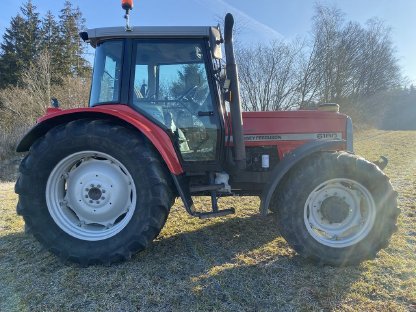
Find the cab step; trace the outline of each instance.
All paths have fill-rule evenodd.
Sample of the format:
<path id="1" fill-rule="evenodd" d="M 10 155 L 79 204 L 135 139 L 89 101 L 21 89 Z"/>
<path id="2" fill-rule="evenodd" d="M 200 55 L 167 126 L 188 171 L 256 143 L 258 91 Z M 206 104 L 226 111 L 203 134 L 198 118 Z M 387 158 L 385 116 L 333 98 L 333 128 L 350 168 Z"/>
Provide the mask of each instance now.
<path id="1" fill-rule="evenodd" d="M 221 184 L 214 184 L 195 186 L 191 186 L 190 188 L 190 192 L 193 193 L 197 193 L 207 191 L 216 191 L 221 189 L 225 186 L 222 182 Z"/>
<path id="2" fill-rule="evenodd" d="M 206 219 L 210 218 L 226 216 L 227 215 L 233 214 L 235 213 L 235 209 L 233 208 L 229 208 L 227 209 L 221 210 L 209 212 L 198 212 L 196 215 L 201 219 Z"/>
<path id="3" fill-rule="evenodd" d="M 205 219 L 209 218 L 220 217 L 235 213 L 235 209 L 231 208 L 220 210 L 218 206 L 218 197 L 217 191 L 223 189 L 225 184 L 215 184 L 215 177 L 214 173 L 209 173 L 209 184 L 190 187 L 187 184 L 186 176 L 182 175 L 178 176 L 172 175 L 174 181 L 178 189 L 186 210 L 191 216 L 197 217 L 201 219 Z M 200 193 L 202 192 L 209 192 L 211 199 L 211 207 L 212 211 L 204 212 L 196 211 L 191 194 L 194 193 Z"/>

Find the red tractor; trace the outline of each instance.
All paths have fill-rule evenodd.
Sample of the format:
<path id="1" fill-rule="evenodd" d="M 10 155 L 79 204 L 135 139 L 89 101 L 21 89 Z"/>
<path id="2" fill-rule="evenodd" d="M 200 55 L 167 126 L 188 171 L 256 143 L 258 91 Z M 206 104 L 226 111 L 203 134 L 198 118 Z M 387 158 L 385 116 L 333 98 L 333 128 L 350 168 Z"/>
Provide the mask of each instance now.
<path id="1" fill-rule="evenodd" d="M 235 62 L 232 39 L 233 17 L 230 13 L 225 18 L 224 38 L 218 27 L 171 27 L 101 28 L 89 30 L 80 34 L 96 51 L 89 107 L 65 110 L 55 107 L 50 109 L 18 144 L 17 152 L 28 152 L 21 164 L 16 190 L 19 195 L 17 211 L 24 219 L 27 227 L 46 248 L 64 260 L 87 265 L 95 263 L 107 264 L 127 259 L 134 253 L 147 247 L 162 229 L 176 197 L 180 197 L 188 214 L 201 218 L 219 217 L 234 213 L 234 208 L 218 209 L 217 200 L 220 196 L 247 195 L 261 197 L 260 214 L 277 214 L 280 233 L 299 254 L 320 263 L 335 265 L 353 264 L 374 257 L 379 250 L 386 247 L 395 228 L 398 213 L 396 194 L 386 176 L 379 167 L 353 153 L 353 130 L 351 118 L 337 112 L 337 105 L 327 104 L 315 110 L 272 112 L 241 112 L 237 66 Z M 211 195 L 212 212 L 195 211 L 192 196 Z M 223 44 L 226 56 L 225 72 L 221 64 Z M 130 10 L 129 1 L 124 1 L 125 9 Z"/>

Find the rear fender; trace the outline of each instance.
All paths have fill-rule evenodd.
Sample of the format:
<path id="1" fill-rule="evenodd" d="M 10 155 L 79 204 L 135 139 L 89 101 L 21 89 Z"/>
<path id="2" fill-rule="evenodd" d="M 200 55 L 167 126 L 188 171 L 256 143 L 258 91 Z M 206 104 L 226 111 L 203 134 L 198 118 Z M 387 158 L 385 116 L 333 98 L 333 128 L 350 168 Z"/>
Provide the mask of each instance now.
<path id="1" fill-rule="evenodd" d="M 271 173 L 269 180 L 266 184 L 264 188 L 261 196 L 261 200 L 260 211 L 261 215 L 267 215 L 271 199 L 274 192 L 286 174 L 300 161 L 304 159 L 314 153 L 320 151 L 328 151 L 345 150 L 346 140 L 315 140 L 307 143 L 299 147 L 292 151 L 284 157 L 282 161 L 275 167 Z"/>
<path id="2" fill-rule="evenodd" d="M 113 120 L 115 122 L 126 126 L 135 129 L 146 137 L 154 146 L 158 151 L 172 174 L 177 175 L 184 173 L 171 140 L 166 132 L 137 112 L 125 105 L 102 105 L 91 108 L 84 108 L 64 110 L 56 109 L 48 109 L 47 114 L 40 118 L 37 123 L 22 139 L 19 143 L 16 149 L 17 152 L 23 152 L 28 151 L 33 143 L 39 138 L 46 134 L 49 130 L 58 125 L 85 118 Z"/>

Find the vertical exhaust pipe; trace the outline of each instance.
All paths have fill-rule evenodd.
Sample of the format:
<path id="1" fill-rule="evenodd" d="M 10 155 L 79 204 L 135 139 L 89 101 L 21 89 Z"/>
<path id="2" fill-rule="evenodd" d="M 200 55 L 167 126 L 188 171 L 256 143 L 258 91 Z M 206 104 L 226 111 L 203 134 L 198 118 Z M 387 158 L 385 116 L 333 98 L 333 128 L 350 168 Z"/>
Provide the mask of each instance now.
<path id="1" fill-rule="evenodd" d="M 224 43 L 226 58 L 226 69 L 227 77 L 230 81 L 231 100 L 230 107 L 232 127 L 234 154 L 234 159 L 237 169 L 244 170 L 246 166 L 246 156 L 243 131 L 243 125 L 241 104 L 240 97 L 240 89 L 238 75 L 238 71 L 235 59 L 233 44 L 233 33 L 234 19 L 232 14 L 228 13 L 225 18 L 224 33 Z"/>

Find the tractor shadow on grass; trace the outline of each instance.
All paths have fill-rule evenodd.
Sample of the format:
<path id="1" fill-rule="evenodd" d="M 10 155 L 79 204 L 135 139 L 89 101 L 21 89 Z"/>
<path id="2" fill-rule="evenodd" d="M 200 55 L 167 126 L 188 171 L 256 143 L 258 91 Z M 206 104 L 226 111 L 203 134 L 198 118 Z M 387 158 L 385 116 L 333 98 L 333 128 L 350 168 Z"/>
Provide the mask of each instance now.
<path id="1" fill-rule="evenodd" d="M 177 213 L 167 224 L 167 230 L 146 250 L 134 256 L 130 261 L 111 266 L 93 266 L 86 268 L 63 264 L 54 256 L 42 248 L 33 237 L 19 233 L 0 237 L 1 256 L 0 265 L 4 272 L 2 286 L 4 294 L 0 296 L 4 303 L 15 304 L 16 300 L 29 310 L 61 310 L 150 311 L 221 311 L 332 310 L 338 307 L 349 291 L 350 285 L 359 278 L 363 272 L 362 266 L 345 268 L 319 267 L 304 260 L 293 252 L 279 235 L 274 218 L 255 215 L 236 216 L 213 221 L 201 221 L 188 218 L 181 213 Z"/>
<path id="2" fill-rule="evenodd" d="M 334 310 L 339 306 L 352 284 L 360 277 L 363 271 L 362 266 L 339 268 L 324 266 L 318 266 L 303 259 L 292 250 L 278 232 L 276 219 L 252 214 L 251 216 L 229 218 L 217 223 L 211 224 L 193 231 L 180 233 L 169 237 L 159 237 L 150 249 L 134 257 L 133 261 L 140 265 L 155 264 L 158 268 L 153 272 L 165 281 L 161 285 L 167 288 L 181 289 L 188 295 L 181 297 L 179 308 L 185 301 L 189 307 L 217 310 L 252 310 L 256 311 L 271 310 Z M 169 301 L 178 302 L 177 297 L 173 296 Z"/>

